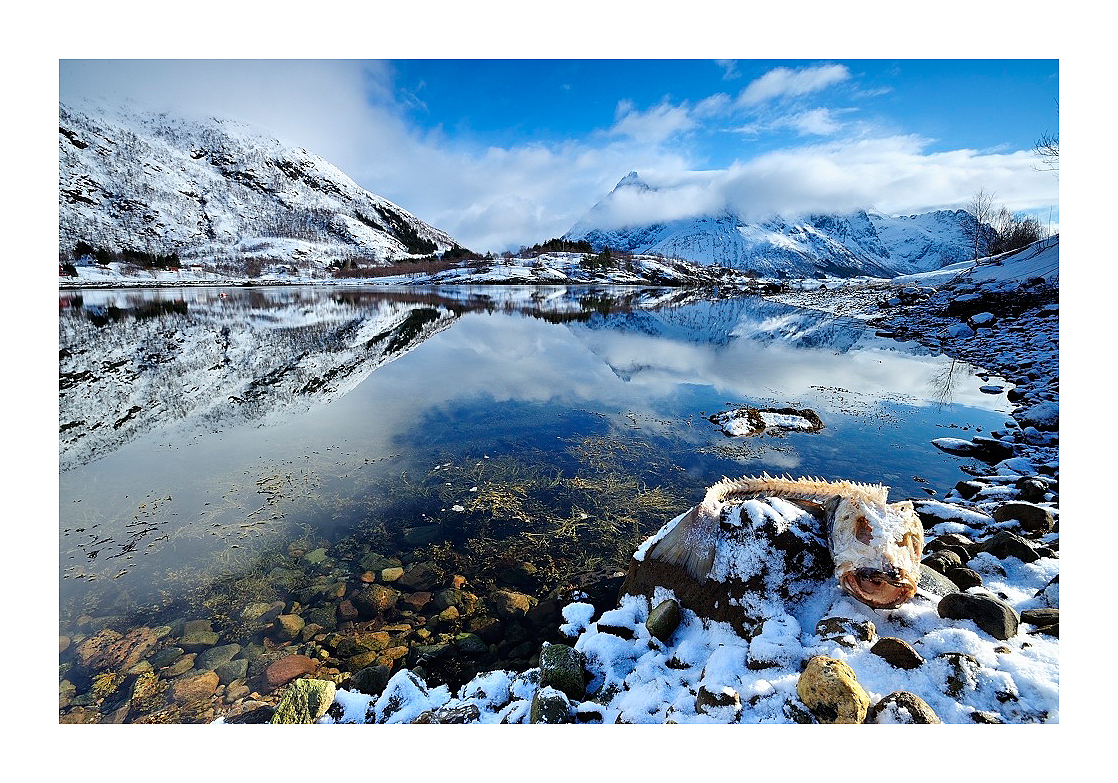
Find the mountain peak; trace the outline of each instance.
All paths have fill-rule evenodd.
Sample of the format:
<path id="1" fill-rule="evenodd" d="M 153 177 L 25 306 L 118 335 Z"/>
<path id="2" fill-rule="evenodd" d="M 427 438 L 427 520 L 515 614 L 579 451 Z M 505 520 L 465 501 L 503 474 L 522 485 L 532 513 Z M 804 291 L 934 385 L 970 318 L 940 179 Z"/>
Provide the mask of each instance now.
<path id="1" fill-rule="evenodd" d="M 616 191 L 624 187 L 633 187 L 645 190 L 651 189 L 640 177 L 637 171 L 631 171 L 617 183 L 614 189 Z"/>

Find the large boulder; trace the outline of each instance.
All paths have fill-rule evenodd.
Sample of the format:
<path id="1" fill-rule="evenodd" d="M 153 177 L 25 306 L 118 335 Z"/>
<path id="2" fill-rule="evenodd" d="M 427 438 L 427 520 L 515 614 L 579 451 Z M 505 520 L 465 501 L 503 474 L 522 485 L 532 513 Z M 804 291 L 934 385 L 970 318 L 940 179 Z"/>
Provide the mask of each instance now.
<path id="1" fill-rule="evenodd" d="M 143 659 L 160 641 L 170 633 L 170 628 L 166 626 L 154 627 L 138 627 L 123 635 L 114 630 L 106 628 L 82 641 L 76 648 L 78 664 L 92 671 L 112 670 L 117 671 L 126 671 Z"/>
<path id="2" fill-rule="evenodd" d="M 776 498 L 749 500 L 726 508 L 719 523 L 713 568 L 704 579 L 696 579 L 680 565 L 650 558 L 646 552 L 664 531 L 659 532 L 641 546 L 634 555 L 620 590 L 621 594 L 653 596 L 658 586 L 670 590 L 679 604 L 704 618 L 730 623 L 743 637 L 750 638 L 758 633 L 769 614 L 768 605 L 773 597 L 795 602 L 818 590 L 820 582 L 831 579 L 833 567 L 824 535 L 825 520 L 789 502 Z"/>

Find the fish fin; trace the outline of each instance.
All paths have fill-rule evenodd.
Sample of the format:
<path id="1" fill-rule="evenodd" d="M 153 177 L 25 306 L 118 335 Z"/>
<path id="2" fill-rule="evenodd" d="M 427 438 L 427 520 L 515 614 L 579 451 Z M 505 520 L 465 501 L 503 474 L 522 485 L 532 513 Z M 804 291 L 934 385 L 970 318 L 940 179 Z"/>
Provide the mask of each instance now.
<path id="1" fill-rule="evenodd" d="M 649 558 L 682 568 L 697 581 L 705 580 L 712 569 L 717 541 L 719 515 L 717 511 L 702 503 L 692 509 L 650 551 Z"/>

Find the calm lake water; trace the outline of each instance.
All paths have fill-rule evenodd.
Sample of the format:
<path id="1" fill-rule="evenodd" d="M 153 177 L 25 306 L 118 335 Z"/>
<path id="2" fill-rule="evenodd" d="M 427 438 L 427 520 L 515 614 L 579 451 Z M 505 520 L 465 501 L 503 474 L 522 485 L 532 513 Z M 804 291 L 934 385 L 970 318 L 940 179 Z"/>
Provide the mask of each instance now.
<path id="1" fill-rule="evenodd" d="M 715 299 L 685 291 L 595 291 L 564 288 L 340 289 L 292 287 L 60 293 L 59 538 L 60 634 L 85 634 L 105 624 L 154 623 L 228 610 L 230 585 L 325 547 L 336 570 L 356 575 L 363 552 L 408 558 L 414 548 L 437 546 L 473 556 L 478 574 L 508 555 L 547 561 L 556 580 L 586 568 L 620 567 L 644 537 L 702 497 L 704 487 L 720 478 L 764 471 L 886 483 L 894 499 L 942 494 L 963 477 L 962 460 L 934 449 L 931 439 L 1001 428 L 1009 408 L 1004 395 L 984 394 L 974 368 L 880 336 L 858 322 L 750 298 Z M 731 406 L 812 408 L 826 425 L 818 432 L 773 431 L 751 437 L 729 437 L 706 418 Z"/>

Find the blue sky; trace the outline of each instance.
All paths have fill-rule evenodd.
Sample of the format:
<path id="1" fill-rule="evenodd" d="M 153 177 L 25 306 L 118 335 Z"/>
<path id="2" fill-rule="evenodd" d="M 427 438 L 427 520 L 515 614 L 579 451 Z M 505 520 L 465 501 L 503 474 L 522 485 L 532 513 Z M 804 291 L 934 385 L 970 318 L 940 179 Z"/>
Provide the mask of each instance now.
<path id="1" fill-rule="evenodd" d="M 752 220 L 779 213 L 873 209 L 892 214 L 961 207 L 981 188 L 1012 209 L 1058 219 L 1059 181 L 1054 173 L 1037 171 L 1032 145 L 1042 133 L 1059 131 L 1059 62 L 1055 60 L 740 60 L 185 60 L 64 60 L 59 63 L 59 99 L 128 100 L 153 109 L 234 118 L 263 128 L 284 141 L 324 156 L 368 189 L 392 200 L 477 251 L 513 249 L 562 234 L 632 169 L 665 196 L 647 217 L 674 218 L 731 207 Z M 617 219 L 639 221 L 647 216 L 628 213 Z"/>
<path id="2" fill-rule="evenodd" d="M 762 127 L 764 118 L 778 119 L 780 110 L 822 110 L 816 130 L 836 125 L 889 128 L 931 139 L 930 149 L 1026 149 L 1044 130 L 1058 130 L 1058 60 L 826 60 L 572 60 L 462 61 L 400 60 L 392 63 L 397 94 L 406 107 L 406 116 L 419 127 L 440 130 L 462 141 L 509 146 L 531 142 L 554 143 L 590 135 L 613 125 L 621 103 L 630 102 L 634 112 L 661 105 L 695 104 L 719 93 L 736 99 L 750 84 L 778 70 L 821 73 L 816 90 L 796 96 L 774 94 L 771 103 L 759 98 L 748 108 L 698 129 L 692 140 L 709 168 L 721 167 L 763 151 L 794 145 L 811 131 L 790 127 Z M 736 126 L 757 125 L 752 131 L 735 132 Z"/>

